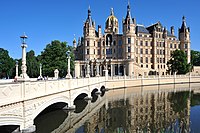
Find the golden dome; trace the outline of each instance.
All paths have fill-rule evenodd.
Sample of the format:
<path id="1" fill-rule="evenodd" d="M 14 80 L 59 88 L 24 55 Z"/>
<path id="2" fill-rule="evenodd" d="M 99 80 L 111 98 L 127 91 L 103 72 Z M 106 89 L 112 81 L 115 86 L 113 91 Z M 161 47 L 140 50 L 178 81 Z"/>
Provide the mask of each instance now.
<path id="1" fill-rule="evenodd" d="M 111 8 L 111 13 L 109 17 L 107 18 L 106 23 L 106 29 L 112 27 L 118 27 L 118 20 L 114 15 L 113 8 Z"/>

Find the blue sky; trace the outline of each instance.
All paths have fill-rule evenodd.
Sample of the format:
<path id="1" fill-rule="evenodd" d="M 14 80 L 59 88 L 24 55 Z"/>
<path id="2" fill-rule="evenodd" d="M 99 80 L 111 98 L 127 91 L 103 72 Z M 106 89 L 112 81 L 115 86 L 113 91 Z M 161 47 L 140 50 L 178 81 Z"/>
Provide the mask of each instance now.
<path id="1" fill-rule="evenodd" d="M 27 51 L 34 50 L 37 56 L 45 48 L 47 44 L 54 40 L 67 41 L 71 46 L 75 34 L 76 39 L 83 34 L 83 24 L 87 17 L 87 12 L 89 4 L 92 12 L 92 17 L 96 24 L 97 29 L 97 25 L 101 25 L 104 30 L 106 18 L 110 15 L 110 7 L 114 8 L 114 12 L 119 21 L 120 34 L 122 30 L 122 18 L 126 16 L 126 7 L 129 0 L 0 0 L 0 48 L 3 48 L 9 51 L 10 56 L 14 58 L 21 58 L 21 42 L 19 36 L 25 32 L 29 38 L 27 42 L 28 46 Z M 132 17 L 136 18 L 137 23 L 147 26 L 160 21 L 164 27 L 165 25 L 169 30 L 172 25 L 175 27 L 175 33 L 177 36 L 178 29 L 181 25 L 182 21 L 182 16 L 185 15 L 187 24 L 191 29 L 191 49 L 200 51 L 199 43 L 200 35 L 200 28 L 199 24 L 200 20 L 200 7 L 199 9 L 200 1 L 196 0 L 191 1 L 187 0 L 130 0 Z"/>

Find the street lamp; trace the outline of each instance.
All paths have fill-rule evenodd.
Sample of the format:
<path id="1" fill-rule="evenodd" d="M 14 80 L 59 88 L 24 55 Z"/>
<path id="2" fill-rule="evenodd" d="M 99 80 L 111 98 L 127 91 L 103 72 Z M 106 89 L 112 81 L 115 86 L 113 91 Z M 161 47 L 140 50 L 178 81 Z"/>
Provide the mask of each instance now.
<path id="1" fill-rule="evenodd" d="M 66 53 L 68 61 L 68 68 L 66 78 L 71 79 L 69 78 L 73 78 L 72 77 L 70 73 L 70 59 L 71 59 L 70 55 L 70 51 L 68 50 Z"/>
<path id="2" fill-rule="evenodd" d="M 19 76 L 23 79 L 21 80 L 25 80 L 29 79 L 29 77 L 26 72 L 27 71 L 26 60 L 26 47 L 27 49 L 26 41 L 28 37 L 25 35 L 25 32 L 24 35 L 20 36 L 21 40 L 22 45 L 21 43 L 22 51 L 22 67 L 21 65 L 22 74 Z"/>

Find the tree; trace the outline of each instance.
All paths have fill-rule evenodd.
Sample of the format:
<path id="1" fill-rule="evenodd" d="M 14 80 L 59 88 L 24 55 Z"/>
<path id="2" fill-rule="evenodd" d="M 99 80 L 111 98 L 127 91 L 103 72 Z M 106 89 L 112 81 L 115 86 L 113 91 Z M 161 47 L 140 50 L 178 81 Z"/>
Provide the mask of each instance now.
<path id="1" fill-rule="evenodd" d="M 15 67 L 15 63 L 14 61 L 9 55 L 8 51 L 3 49 L 4 48 L 0 48 L 0 78 L 8 78 L 12 77 L 13 69 Z"/>
<path id="2" fill-rule="evenodd" d="M 72 47 L 71 46 L 67 46 L 67 43 L 65 42 L 61 42 L 57 40 L 53 40 L 50 44 L 47 44 L 46 48 L 42 52 L 40 57 L 43 68 L 43 73 L 46 77 L 47 76 L 53 77 L 54 75 L 54 70 L 57 69 L 59 70 L 59 76 L 61 77 L 65 77 L 67 73 L 67 57 L 66 53 L 69 49 L 70 52 L 71 60 L 70 67 L 71 65 L 71 71 L 73 71 L 74 67 L 74 56 L 72 51 Z"/>
<path id="3" fill-rule="evenodd" d="M 27 74 L 28 74 L 30 78 L 37 78 L 39 75 L 39 64 L 40 66 L 39 60 L 38 62 L 36 55 L 35 57 L 35 52 L 32 50 L 26 53 L 27 67 Z"/>
<path id="4" fill-rule="evenodd" d="M 200 66 L 200 52 L 198 51 L 191 50 L 191 65 L 194 66 Z"/>
<path id="5" fill-rule="evenodd" d="M 168 62 L 167 61 L 168 71 L 173 73 L 176 72 L 178 73 L 176 74 L 187 74 L 185 73 L 189 72 L 190 68 L 190 64 L 187 63 L 187 57 L 184 51 L 180 50 L 176 50 L 171 54 L 171 58 Z"/>

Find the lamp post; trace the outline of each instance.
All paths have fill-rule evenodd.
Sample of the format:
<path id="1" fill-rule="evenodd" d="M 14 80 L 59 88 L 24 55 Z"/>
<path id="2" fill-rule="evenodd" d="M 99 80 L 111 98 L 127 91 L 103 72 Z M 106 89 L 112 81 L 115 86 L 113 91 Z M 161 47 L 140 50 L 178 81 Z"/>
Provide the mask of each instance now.
<path id="1" fill-rule="evenodd" d="M 18 61 L 16 61 L 16 78 L 18 78 Z"/>
<path id="2" fill-rule="evenodd" d="M 66 78 L 68 79 L 72 78 L 71 74 L 70 73 L 70 59 L 71 59 L 70 55 L 70 51 L 69 50 L 65 53 L 67 54 L 68 64 L 68 68 Z"/>
<path id="3" fill-rule="evenodd" d="M 21 65 L 22 74 L 20 76 L 21 79 L 24 80 L 28 80 L 29 78 L 29 77 L 26 72 L 27 71 L 26 60 L 26 50 L 27 46 L 26 41 L 28 37 L 25 35 L 25 32 L 24 35 L 20 36 L 22 43 L 21 45 L 22 49 L 22 67 Z"/>

